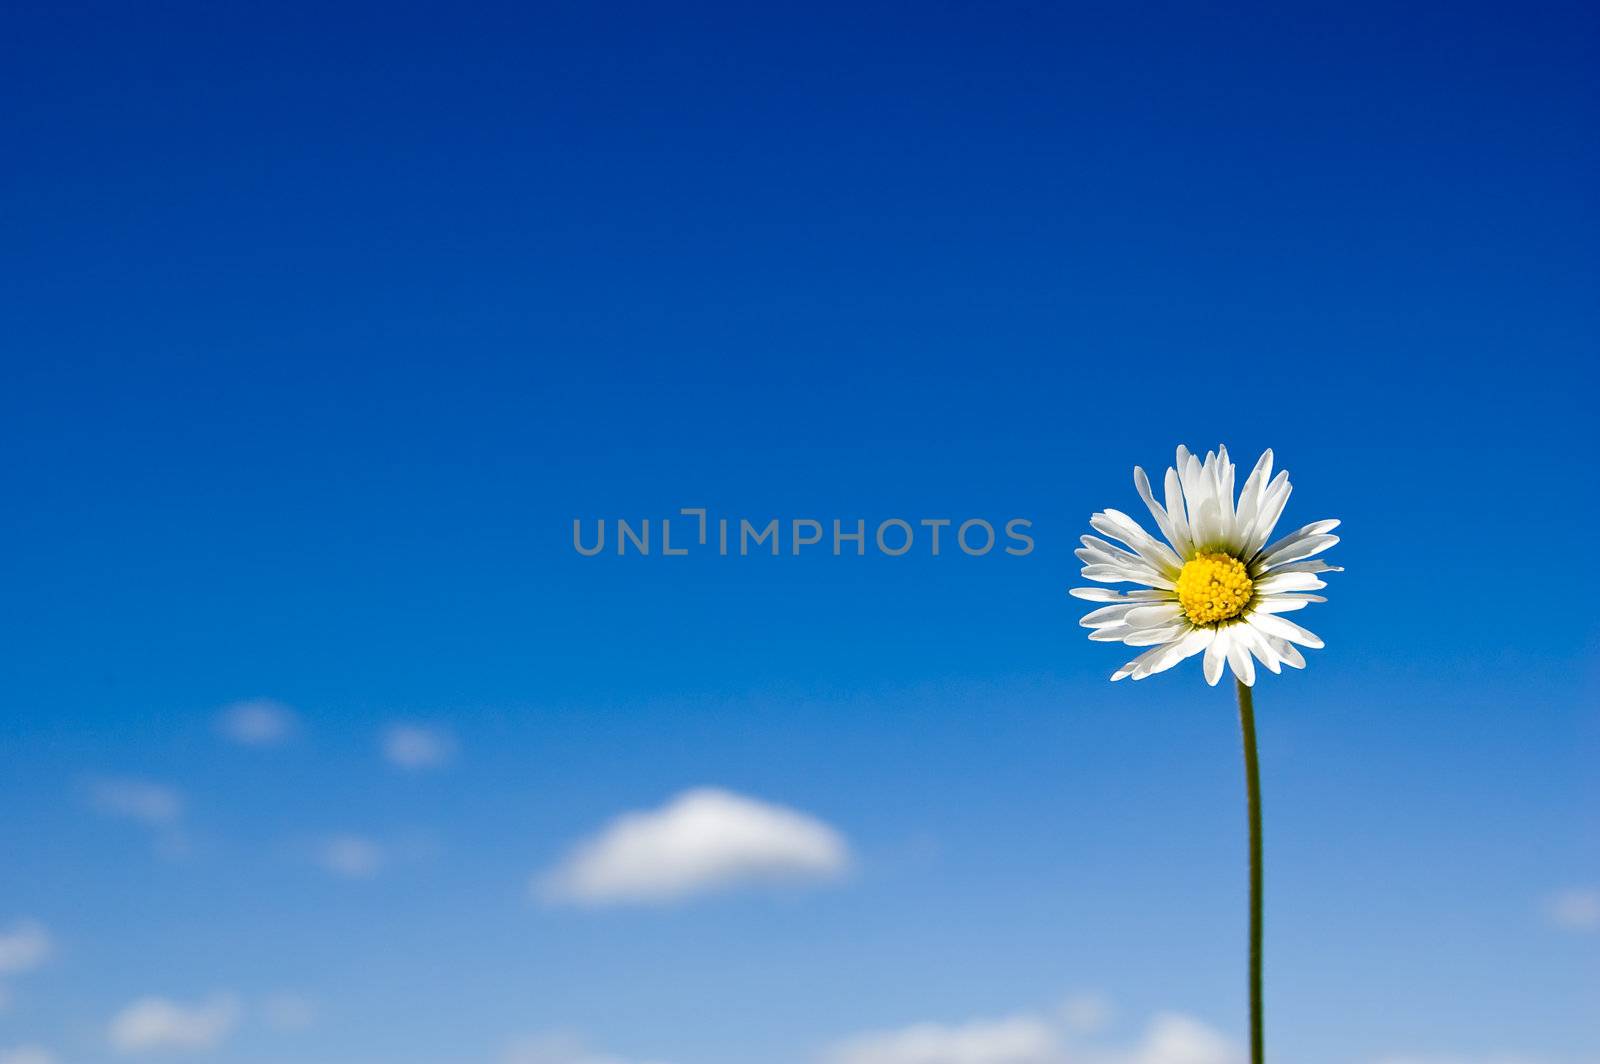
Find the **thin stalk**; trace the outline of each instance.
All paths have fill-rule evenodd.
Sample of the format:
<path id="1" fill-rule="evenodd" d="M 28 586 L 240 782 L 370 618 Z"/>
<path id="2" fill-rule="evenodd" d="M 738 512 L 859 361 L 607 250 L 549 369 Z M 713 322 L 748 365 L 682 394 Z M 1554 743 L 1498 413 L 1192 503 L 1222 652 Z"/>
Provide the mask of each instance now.
<path id="1" fill-rule="evenodd" d="M 1245 763 L 1249 836 L 1250 921 L 1249 940 L 1249 991 L 1251 1064 L 1264 1064 L 1262 971 L 1263 890 L 1261 806 L 1258 761 L 1252 690 L 1249 686 L 1236 681 Z"/>

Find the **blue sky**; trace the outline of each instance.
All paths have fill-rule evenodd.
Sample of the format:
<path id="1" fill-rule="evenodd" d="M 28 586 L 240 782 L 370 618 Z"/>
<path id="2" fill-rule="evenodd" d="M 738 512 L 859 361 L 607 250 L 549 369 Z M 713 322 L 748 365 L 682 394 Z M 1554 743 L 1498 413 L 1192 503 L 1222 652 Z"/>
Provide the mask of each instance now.
<path id="1" fill-rule="evenodd" d="M 1165 469 L 1178 443 L 1252 459 L 1270 445 L 1297 483 L 1284 526 L 1343 518 L 1328 602 L 1301 615 L 1328 643 L 1305 670 L 1258 686 L 1267 830 L 1269 1046 L 1296 1064 L 1594 1064 L 1600 1054 L 1600 866 L 1596 626 L 1586 587 L 1595 503 L 1596 18 L 1580 5 L 1380 5 L 1311 10 L 948 4 L 792 8 L 492 6 L 21 6 L 5 14 L 1 441 L 7 514 L 0 540 L 0 1062 L 24 1064 L 186 1059 L 264 1064 L 944 1064 L 964 1037 L 977 1064 L 1227 1064 L 1244 1028 L 1242 783 L 1233 703 L 1190 663 L 1137 685 L 1106 682 L 1129 654 L 1084 640 L 1073 550 L 1095 509 L 1141 512 L 1130 469 Z M 571 521 L 662 519 L 687 506 L 749 520 L 1029 519 L 1030 555 L 579 557 Z M 711 787 L 711 822 L 793 842 L 758 881 L 715 867 L 670 899 L 575 901 L 537 888 L 617 819 Z M 946 1056 L 908 1054 L 915 1024 Z"/>

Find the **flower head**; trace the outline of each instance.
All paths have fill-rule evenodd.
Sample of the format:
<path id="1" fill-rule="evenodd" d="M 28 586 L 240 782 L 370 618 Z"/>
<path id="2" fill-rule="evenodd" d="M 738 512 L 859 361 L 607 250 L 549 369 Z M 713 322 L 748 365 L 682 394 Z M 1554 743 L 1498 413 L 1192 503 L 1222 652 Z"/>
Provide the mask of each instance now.
<path id="1" fill-rule="evenodd" d="M 1284 664 L 1303 669 L 1305 661 L 1295 644 L 1318 649 L 1324 644 L 1317 636 L 1280 615 L 1326 599 L 1310 593 L 1326 587 L 1317 574 L 1342 570 L 1313 558 L 1339 541 L 1331 532 L 1338 520 L 1317 521 L 1268 544 L 1291 491 L 1286 470 L 1273 475 L 1273 452 L 1264 452 L 1235 498 L 1235 468 L 1224 447 L 1200 459 L 1179 445 L 1174 468 L 1167 469 L 1164 483 L 1165 505 L 1157 501 L 1143 468 L 1134 468 L 1135 485 L 1166 541 L 1156 539 L 1127 514 L 1109 509 L 1092 515 L 1090 526 L 1116 543 L 1091 535 L 1082 536 L 1082 576 L 1094 582 L 1142 584 L 1141 590 L 1122 591 L 1095 587 L 1071 589 L 1074 597 L 1104 604 L 1081 619 L 1092 640 L 1150 647 L 1111 676 L 1143 679 L 1203 651 L 1206 682 L 1216 685 L 1226 664 L 1243 684 L 1254 685 L 1256 660 L 1277 674 Z"/>

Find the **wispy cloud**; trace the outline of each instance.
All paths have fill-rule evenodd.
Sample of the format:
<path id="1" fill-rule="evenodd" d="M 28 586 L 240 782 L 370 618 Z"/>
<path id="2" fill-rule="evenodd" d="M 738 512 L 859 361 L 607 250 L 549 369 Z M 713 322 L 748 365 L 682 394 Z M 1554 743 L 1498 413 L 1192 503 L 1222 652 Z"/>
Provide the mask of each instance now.
<path id="1" fill-rule="evenodd" d="M 1080 1037 L 1103 1025 L 1110 1011 L 1104 999 L 1095 998 L 1093 1013 L 1086 1006 L 1091 999 L 1077 997 L 1058 1010 L 1021 1013 L 1006 1017 L 952 1024 L 923 1023 L 850 1037 L 830 1047 L 821 1054 L 820 1064 L 1243 1064 L 1243 1051 L 1224 1036 L 1196 1019 L 1175 1013 L 1157 1014 L 1131 1044 L 1117 1045 L 1082 1041 Z"/>
<path id="2" fill-rule="evenodd" d="M 317 860 L 326 870 L 341 877 L 355 879 L 372 877 L 382 870 L 388 862 L 389 854 L 383 845 L 369 838 L 353 835 L 338 835 L 324 840 L 318 848 Z"/>
<path id="3" fill-rule="evenodd" d="M 1110 1000 L 1103 995 L 1095 993 L 1080 993 L 1068 997 L 1061 1005 L 1058 1015 L 1069 1031 L 1081 1034 L 1090 1034 L 1102 1030 L 1110 1024 L 1115 1014 L 1115 1010 Z"/>
<path id="4" fill-rule="evenodd" d="M 1111 1058 L 1129 1064 L 1236 1064 L 1244 1059 L 1244 1053 L 1224 1036 L 1200 1021 L 1181 1014 L 1168 1013 L 1158 1015 L 1151 1021 L 1145 1035 L 1127 1056 Z"/>
<path id="5" fill-rule="evenodd" d="M 951 1025 L 924 1022 L 902 1028 L 858 1035 L 833 1046 L 822 1058 L 825 1064 L 1065 1064 L 1064 1049 L 1058 1029 L 1041 1017 L 1023 1015 Z"/>
<path id="6" fill-rule="evenodd" d="M 703 788 L 685 792 L 659 809 L 624 814 L 577 847 L 559 867 L 535 879 L 535 890 L 548 900 L 594 905 L 664 902 L 742 885 L 830 879 L 839 876 L 849 865 L 849 851 L 843 835 L 825 823 L 801 812 L 716 789 Z"/>
<path id="7" fill-rule="evenodd" d="M 110 1024 L 108 1039 L 112 1048 L 121 1053 L 135 1053 L 164 1050 L 210 1050 L 221 1044 L 237 1027 L 241 1009 L 232 995 L 218 995 L 204 1002 L 185 1004 L 162 998 L 150 997 L 133 1002 L 118 1013 Z"/>
<path id="8" fill-rule="evenodd" d="M 171 786 L 146 780 L 130 778 L 102 778 L 90 781 L 87 791 L 89 805 L 103 815 L 136 823 L 153 831 L 156 852 L 170 858 L 182 858 L 190 852 L 190 840 L 183 824 L 185 805 L 182 794 Z"/>
<path id="9" fill-rule="evenodd" d="M 1600 929 L 1600 888 L 1575 887 L 1556 892 L 1546 899 L 1545 912 L 1547 919 L 1555 926 L 1563 930 L 1575 932 L 1593 932 Z"/>
<path id="10" fill-rule="evenodd" d="M 6 1049 L 0 1049 L 0 1064 L 56 1064 L 57 1058 L 47 1050 L 37 1045 L 25 1045 Z"/>
<path id="11" fill-rule="evenodd" d="M 233 703 L 223 708 L 218 714 L 216 723 L 219 733 L 228 740 L 241 745 L 263 747 L 278 745 L 293 737 L 299 728 L 299 718 L 293 709 L 282 703 L 268 698 L 258 698 Z"/>
<path id="12" fill-rule="evenodd" d="M 184 805 L 181 794 L 172 787 L 146 780 L 123 778 L 108 778 L 92 781 L 89 790 L 90 801 L 94 808 L 106 815 L 135 821 L 151 827 L 169 827 L 175 825 L 183 815 Z"/>
<path id="13" fill-rule="evenodd" d="M 664 1064 L 659 1061 L 648 1061 L 605 1054 L 588 1048 L 582 1040 L 573 1036 L 555 1035 L 519 1040 L 508 1047 L 501 1057 L 500 1064 Z"/>
<path id="14" fill-rule="evenodd" d="M 1565 1058 L 1559 1060 L 1547 1057 L 1538 1057 L 1516 1053 L 1483 1055 L 1396 1055 L 1379 1058 L 1372 1064 L 1600 1064 L 1600 1058 L 1585 1058 L 1581 1061 Z"/>
<path id="15" fill-rule="evenodd" d="M 266 998 L 260 1005 L 260 1015 L 268 1026 L 278 1031 L 301 1031 L 309 1028 L 316 1022 L 318 1011 L 315 1003 L 303 995 L 292 993 L 279 993 Z"/>
<path id="16" fill-rule="evenodd" d="M 34 920 L 22 920 L 0 931 L 0 976 L 15 976 L 31 972 L 48 962 L 55 953 L 54 940 L 43 924 Z M 11 991 L 7 986 L 0 984 L 0 1013 L 7 1011 L 12 1002 Z M 5 1056 L 0 1053 L 0 1064 L 5 1064 Z M 23 1052 L 19 1049 L 11 1052 Z"/>
<path id="17" fill-rule="evenodd" d="M 394 766 L 409 771 L 420 771 L 440 768 L 450 763 L 457 754 L 458 744 L 453 734 L 444 728 L 414 723 L 397 723 L 385 728 L 380 737 L 380 748 L 385 759 Z"/>
<path id="18" fill-rule="evenodd" d="M 30 971 L 44 964 L 54 954 L 54 942 L 48 930 L 40 922 L 29 920 L 16 923 L 0 933 L 0 975 L 12 975 Z"/>

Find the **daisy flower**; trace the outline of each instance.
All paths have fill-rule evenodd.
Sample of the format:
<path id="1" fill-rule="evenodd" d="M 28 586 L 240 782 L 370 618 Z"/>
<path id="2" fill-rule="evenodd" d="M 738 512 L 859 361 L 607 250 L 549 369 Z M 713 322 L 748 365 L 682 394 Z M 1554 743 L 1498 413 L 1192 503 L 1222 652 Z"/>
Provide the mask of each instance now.
<path id="1" fill-rule="evenodd" d="M 1081 619 L 1092 640 L 1149 648 L 1118 670 L 1111 679 L 1140 679 L 1163 671 L 1201 652 L 1206 682 L 1216 686 L 1226 665 L 1242 685 L 1254 685 L 1256 661 L 1277 674 L 1284 664 L 1303 669 L 1305 660 L 1296 645 L 1320 649 L 1323 640 L 1282 615 L 1326 599 L 1312 593 L 1327 586 L 1318 574 L 1342 570 L 1314 558 L 1338 542 L 1335 520 L 1319 520 L 1268 543 L 1292 490 L 1285 470 L 1273 475 L 1273 451 L 1265 451 L 1235 496 L 1236 469 L 1224 446 L 1200 459 L 1180 445 L 1164 480 L 1164 503 L 1157 501 L 1144 469 L 1135 467 L 1134 482 L 1165 541 L 1150 534 L 1133 518 L 1113 508 L 1094 514 L 1089 525 L 1107 539 L 1086 534 L 1076 554 L 1084 564 L 1081 575 L 1092 582 L 1142 585 L 1137 591 L 1095 587 L 1071 589 L 1073 597 L 1104 604 Z"/>
<path id="2" fill-rule="evenodd" d="M 1301 669 L 1306 664 L 1296 645 L 1321 648 L 1320 638 L 1282 616 L 1324 599 L 1312 593 L 1326 587 L 1319 574 L 1340 569 L 1314 558 L 1338 542 L 1335 520 L 1318 521 L 1268 543 L 1292 490 L 1285 471 L 1273 476 L 1273 452 L 1265 451 L 1235 496 L 1236 471 L 1224 447 L 1200 460 L 1181 445 L 1164 481 L 1164 505 L 1157 501 L 1143 468 L 1134 468 L 1135 484 L 1166 542 L 1153 537 L 1134 519 L 1115 509 L 1093 514 L 1091 528 L 1113 541 L 1086 534 L 1076 555 L 1084 562 L 1082 577 L 1100 583 L 1141 585 L 1136 591 L 1077 587 L 1070 594 L 1102 605 L 1081 619 L 1092 639 L 1149 648 L 1110 677 L 1142 679 L 1203 652 L 1203 674 L 1210 685 L 1217 685 L 1226 665 L 1236 679 L 1245 767 L 1249 858 L 1249 938 L 1248 979 L 1251 1064 L 1264 1064 L 1262 807 L 1252 687 L 1257 660 L 1276 674 L 1284 664 Z"/>

